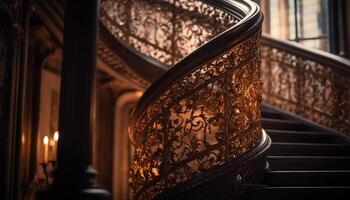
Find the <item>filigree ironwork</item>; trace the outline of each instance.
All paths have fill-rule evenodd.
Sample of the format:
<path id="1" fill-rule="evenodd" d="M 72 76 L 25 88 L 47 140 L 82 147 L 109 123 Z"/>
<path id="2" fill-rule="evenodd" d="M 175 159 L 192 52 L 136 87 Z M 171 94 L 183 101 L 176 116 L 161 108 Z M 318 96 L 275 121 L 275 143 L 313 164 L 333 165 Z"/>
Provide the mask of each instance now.
<path id="1" fill-rule="evenodd" d="M 269 43 L 263 43 L 262 48 L 262 78 L 264 81 L 263 98 L 268 103 L 297 114 L 305 118 L 350 135 L 350 81 L 349 77 L 350 73 L 343 70 L 339 70 L 333 66 L 302 53 L 294 53 L 285 48 L 282 49 Z"/>
<path id="2" fill-rule="evenodd" d="M 260 33 L 253 35 L 244 42 L 206 64 L 197 68 L 175 82 L 151 104 L 147 108 L 140 117 L 136 119 L 135 126 L 131 134 L 135 147 L 134 160 L 131 167 L 131 183 L 133 199 L 151 199 L 165 190 L 185 182 L 201 176 L 204 172 L 228 162 L 242 155 L 257 145 L 261 137 L 260 108 L 262 83 L 260 77 L 259 41 Z"/>
<path id="3" fill-rule="evenodd" d="M 199 0 L 152 0 L 148 1 L 118 0 L 103 0 L 101 4 L 101 21 L 109 30 L 114 36 L 135 48 L 140 52 L 166 64 L 172 65 L 201 45 L 220 33 L 237 23 L 240 20 Z"/>
<path id="4" fill-rule="evenodd" d="M 199 179 L 210 179 L 203 174 L 237 159 L 257 146 L 261 138 L 260 106 L 262 85 L 260 71 L 259 44 L 260 32 L 257 28 L 245 35 L 245 40 L 226 49 L 216 53 L 216 57 L 203 63 L 188 69 L 186 73 L 173 82 L 155 98 L 136 116 L 131 119 L 130 134 L 135 148 L 133 161 L 131 165 L 130 177 L 131 193 L 132 199 L 152 199 L 166 190 L 190 182 L 191 187 L 200 183 Z M 101 22 L 109 31 L 115 37 L 122 42 L 131 46 L 139 52 L 167 65 L 173 65 L 212 38 L 235 26 L 243 18 L 242 14 L 225 12 L 201 0 L 152 0 L 148 1 L 116 0 L 103 0 L 101 6 Z M 240 184 L 248 177 L 242 177 L 232 182 Z M 123 65 L 122 62 L 115 65 Z M 262 25 L 257 22 L 256 26 Z"/>
<path id="5" fill-rule="evenodd" d="M 216 171 L 217 175 L 213 176 L 210 181 L 204 180 L 200 183 L 188 186 L 189 188 L 179 186 L 172 189 L 172 190 L 162 194 L 158 199 L 177 200 L 186 200 L 190 199 L 192 200 L 215 199 L 238 199 L 239 197 L 244 191 L 248 184 L 253 184 L 259 182 L 264 173 L 266 169 L 266 154 L 260 154 L 252 159 L 244 160 L 237 159 L 237 162 L 232 163 L 233 165 L 228 167 L 224 166 L 223 168 L 219 167 Z M 252 152 L 251 155 L 255 154 L 257 152 Z"/>

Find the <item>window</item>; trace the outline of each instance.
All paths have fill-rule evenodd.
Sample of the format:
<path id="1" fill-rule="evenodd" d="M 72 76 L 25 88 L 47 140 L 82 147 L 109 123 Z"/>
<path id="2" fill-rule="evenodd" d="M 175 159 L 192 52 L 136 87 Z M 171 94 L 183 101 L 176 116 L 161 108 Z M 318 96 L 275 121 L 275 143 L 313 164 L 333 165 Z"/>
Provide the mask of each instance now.
<path id="1" fill-rule="evenodd" d="M 329 25 L 330 17 L 328 6 L 330 0 L 261 0 L 260 3 L 262 10 L 265 15 L 265 19 L 263 27 L 263 31 L 274 37 L 285 39 L 301 43 L 306 46 L 327 51 L 331 51 L 330 40 L 330 29 Z"/>

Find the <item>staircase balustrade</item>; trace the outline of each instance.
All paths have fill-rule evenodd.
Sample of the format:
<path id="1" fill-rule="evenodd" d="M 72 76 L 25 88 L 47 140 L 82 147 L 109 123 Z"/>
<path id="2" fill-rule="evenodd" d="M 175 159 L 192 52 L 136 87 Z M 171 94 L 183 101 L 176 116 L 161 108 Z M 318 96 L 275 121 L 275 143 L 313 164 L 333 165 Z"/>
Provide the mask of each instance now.
<path id="1" fill-rule="evenodd" d="M 262 14 L 255 3 L 248 1 L 216 1 L 180 0 L 170 1 L 166 0 L 140 1 L 119 0 L 121 1 L 102 0 L 101 22 L 119 42 L 129 46 L 145 56 L 172 68 L 167 71 L 147 89 L 136 106 L 131 119 L 130 128 L 130 137 L 135 148 L 133 161 L 131 165 L 130 182 L 132 199 L 181 199 L 179 192 L 192 191 L 189 195 L 198 199 L 209 193 L 231 197 L 238 196 L 246 183 L 257 177 L 259 173 L 265 169 L 265 162 L 263 154 L 269 144 L 269 139 L 262 133 L 260 112 L 262 88 L 259 51 L 260 45 Z M 201 184 L 201 190 L 192 189 Z M 226 190 L 220 189 L 225 184 Z"/>
<path id="2" fill-rule="evenodd" d="M 327 127 L 332 128 L 349 136 L 350 132 L 350 61 L 335 55 L 315 49 L 308 49 L 299 44 L 280 40 L 264 35 L 262 38 L 261 54 L 262 58 L 262 78 L 264 82 L 263 99 L 268 103 L 323 125 Z"/>

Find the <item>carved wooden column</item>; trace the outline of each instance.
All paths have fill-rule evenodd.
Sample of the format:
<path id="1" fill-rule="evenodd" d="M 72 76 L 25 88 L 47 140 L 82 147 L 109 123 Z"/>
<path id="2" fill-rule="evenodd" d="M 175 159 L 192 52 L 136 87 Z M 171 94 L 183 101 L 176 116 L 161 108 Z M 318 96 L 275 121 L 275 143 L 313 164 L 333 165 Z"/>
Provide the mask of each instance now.
<path id="1" fill-rule="evenodd" d="M 93 118 L 94 112 L 93 106 L 95 98 L 95 81 L 96 59 L 96 44 L 98 29 L 98 22 L 99 0 L 87 0 L 83 1 L 71 0 L 67 0 L 65 8 L 64 42 L 61 81 L 60 108 L 59 126 L 60 136 L 58 147 L 58 155 L 57 159 L 58 165 L 58 169 L 55 175 L 54 184 L 49 196 L 50 199 L 105 199 L 109 197 L 109 192 L 94 187 L 92 179 L 96 176 L 96 171 L 90 168 L 92 152 L 91 147 Z"/>

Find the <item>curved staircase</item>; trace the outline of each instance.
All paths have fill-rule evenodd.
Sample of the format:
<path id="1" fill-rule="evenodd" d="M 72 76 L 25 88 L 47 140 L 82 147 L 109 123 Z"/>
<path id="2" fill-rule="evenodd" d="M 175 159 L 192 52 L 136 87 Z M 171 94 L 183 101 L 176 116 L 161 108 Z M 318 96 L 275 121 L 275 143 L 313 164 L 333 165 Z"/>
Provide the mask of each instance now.
<path id="1" fill-rule="evenodd" d="M 272 144 L 267 153 L 267 159 L 269 166 L 261 182 L 255 185 L 250 185 L 241 199 L 254 199 L 258 200 L 269 199 L 283 199 L 287 200 L 296 199 L 347 199 L 350 195 L 350 144 L 349 139 L 341 135 L 330 133 L 323 129 L 311 125 L 306 122 L 270 107 L 262 106 L 262 123 L 263 127 L 272 140 Z"/>
<path id="2" fill-rule="evenodd" d="M 332 62 L 337 58 L 317 52 L 311 53 L 297 46 L 272 40 L 266 36 L 262 36 L 263 48 L 260 43 L 262 14 L 256 4 L 250 1 L 178 0 L 165 0 L 139 1 L 121 0 L 116 1 L 102 0 L 101 39 L 113 60 L 104 59 L 141 88 L 147 88 L 134 110 L 130 125 L 130 137 L 135 149 L 130 173 L 131 199 L 328 199 L 345 199 L 350 196 L 350 145 L 347 138 L 339 133 L 325 128 L 268 105 L 261 105 L 262 95 L 266 102 L 346 133 L 348 129 L 346 125 L 339 126 L 329 119 L 345 124 L 349 123 L 346 111 L 350 107 L 346 100 L 349 91 L 345 81 L 340 88 L 336 76 L 344 78 L 342 74 L 349 74 L 348 61 Z M 319 91 L 317 87 L 325 88 L 326 98 L 313 98 Z M 330 102 L 341 102 L 338 107 L 328 105 Z M 328 107 L 335 108 L 334 114 L 329 112 Z M 319 99 L 324 99 L 324 112 Z M 310 94 L 303 96 L 302 89 Z M 260 69 L 261 59 L 263 64 L 262 73 Z M 336 67 L 330 66 L 336 62 Z M 307 89 L 308 83 L 312 89 Z M 331 77 L 330 81 L 324 77 Z M 264 89 L 261 82 L 265 82 Z"/>

